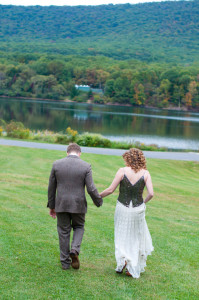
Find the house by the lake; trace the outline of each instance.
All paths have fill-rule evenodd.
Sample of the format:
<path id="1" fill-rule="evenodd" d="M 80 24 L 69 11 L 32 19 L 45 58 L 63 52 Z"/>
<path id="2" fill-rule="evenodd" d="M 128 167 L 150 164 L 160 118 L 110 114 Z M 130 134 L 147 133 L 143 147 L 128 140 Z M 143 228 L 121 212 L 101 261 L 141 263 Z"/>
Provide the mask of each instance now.
<path id="1" fill-rule="evenodd" d="M 92 88 L 88 85 L 75 85 L 75 88 L 81 91 L 85 92 L 89 92 L 90 90 L 94 93 L 99 94 L 104 94 L 103 90 L 102 89 Z"/>

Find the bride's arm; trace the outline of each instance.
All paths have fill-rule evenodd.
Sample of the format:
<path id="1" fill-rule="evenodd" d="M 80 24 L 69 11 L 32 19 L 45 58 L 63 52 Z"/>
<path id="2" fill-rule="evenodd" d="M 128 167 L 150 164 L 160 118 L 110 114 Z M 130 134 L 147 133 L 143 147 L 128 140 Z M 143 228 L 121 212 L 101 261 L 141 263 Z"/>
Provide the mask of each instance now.
<path id="1" fill-rule="evenodd" d="M 120 168 L 117 172 L 113 181 L 109 187 L 102 192 L 100 194 L 101 197 L 103 198 L 113 193 L 122 179 L 124 175 L 124 173 L 123 168 Z"/>
<path id="2" fill-rule="evenodd" d="M 150 174 L 147 170 L 146 178 L 145 176 L 145 182 L 147 190 L 148 193 L 146 199 L 145 197 L 144 203 L 146 203 L 151 200 L 151 199 L 154 195 L 153 188 L 153 186 Z"/>

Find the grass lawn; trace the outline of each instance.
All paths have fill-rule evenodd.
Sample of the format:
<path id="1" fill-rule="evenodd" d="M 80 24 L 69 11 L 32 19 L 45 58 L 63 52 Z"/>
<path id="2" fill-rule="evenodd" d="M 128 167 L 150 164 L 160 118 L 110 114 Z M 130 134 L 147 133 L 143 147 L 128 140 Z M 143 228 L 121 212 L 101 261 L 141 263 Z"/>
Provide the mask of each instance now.
<path id="1" fill-rule="evenodd" d="M 104 199 L 104 204 L 102 208 L 98 208 L 93 205 L 91 200 L 88 196 L 88 212 L 86 218 L 86 228 L 80 255 L 81 266 L 79 270 L 71 270 L 64 271 L 60 268 L 58 238 L 56 228 L 56 221 L 49 217 L 47 207 L 46 209 L 48 179 L 53 161 L 66 155 L 60 151 L 54 151 L 0 146 L 0 184 L 1 216 L 0 220 L 1 228 L 1 250 L 0 254 L 1 270 L 1 299 L 187 299 L 199 299 L 199 254 L 198 220 L 199 212 L 198 208 L 199 190 L 199 163 L 189 162 L 148 159 L 147 165 L 153 179 L 155 195 L 151 202 L 147 204 L 146 218 L 152 237 L 155 250 L 152 255 L 148 257 L 146 272 L 138 279 L 129 278 L 125 274 L 119 275 L 115 273 L 114 240 L 114 213 L 118 190 L 112 195 Z M 100 192 L 110 184 L 117 169 L 123 165 L 123 158 L 89 154 L 82 154 L 82 158 L 92 164 L 94 180 Z"/>

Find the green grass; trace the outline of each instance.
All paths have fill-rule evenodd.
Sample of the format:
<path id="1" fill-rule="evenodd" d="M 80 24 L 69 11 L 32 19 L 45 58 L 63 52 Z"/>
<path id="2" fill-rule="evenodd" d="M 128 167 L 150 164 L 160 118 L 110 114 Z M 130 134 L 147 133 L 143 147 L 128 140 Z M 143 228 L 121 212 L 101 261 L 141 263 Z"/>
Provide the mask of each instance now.
<path id="1" fill-rule="evenodd" d="M 104 204 L 102 208 L 98 208 L 93 205 L 91 200 L 88 196 L 88 213 L 86 219 L 86 228 L 80 255 L 81 267 L 79 271 L 71 269 L 65 272 L 60 268 L 58 240 L 56 228 L 56 221 L 49 217 L 46 206 L 48 178 L 53 161 L 63 157 L 64 153 L 60 151 L 54 151 L 0 146 L 0 184 L 1 214 L 0 223 L 2 232 L 0 260 L 1 264 L 1 299 L 161 299 L 197 299 L 199 295 L 198 271 L 199 263 L 198 255 L 199 251 L 198 232 L 199 163 L 193 162 L 181 162 L 162 160 L 147 160 L 149 170 L 153 178 L 155 196 L 147 205 L 146 219 L 151 233 L 155 250 L 152 255 L 148 257 L 146 272 L 141 275 L 140 279 L 134 279 L 115 273 L 114 242 L 114 212 L 118 191 L 104 199 Z M 123 165 L 123 158 L 89 154 L 82 154 L 82 158 L 92 164 L 95 182 L 100 192 L 109 185 L 117 169 Z"/>

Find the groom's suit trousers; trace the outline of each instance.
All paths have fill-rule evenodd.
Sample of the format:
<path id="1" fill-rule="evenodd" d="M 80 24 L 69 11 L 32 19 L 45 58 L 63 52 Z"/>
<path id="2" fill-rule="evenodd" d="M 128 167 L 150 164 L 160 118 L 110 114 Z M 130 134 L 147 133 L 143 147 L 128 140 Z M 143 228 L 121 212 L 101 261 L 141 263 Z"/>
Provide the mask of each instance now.
<path id="1" fill-rule="evenodd" d="M 69 254 L 70 252 L 70 234 L 72 228 L 73 230 L 73 236 L 71 245 L 71 249 L 76 250 L 79 254 L 82 240 L 84 232 L 85 214 L 75 213 L 70 213 L 64 212 L 62 213 L 57 213 L 57 229 L 59 238 L 60 254 L 60 259 L 62 266 L 66 267 L 70 265 L 71 261 Z"/>

